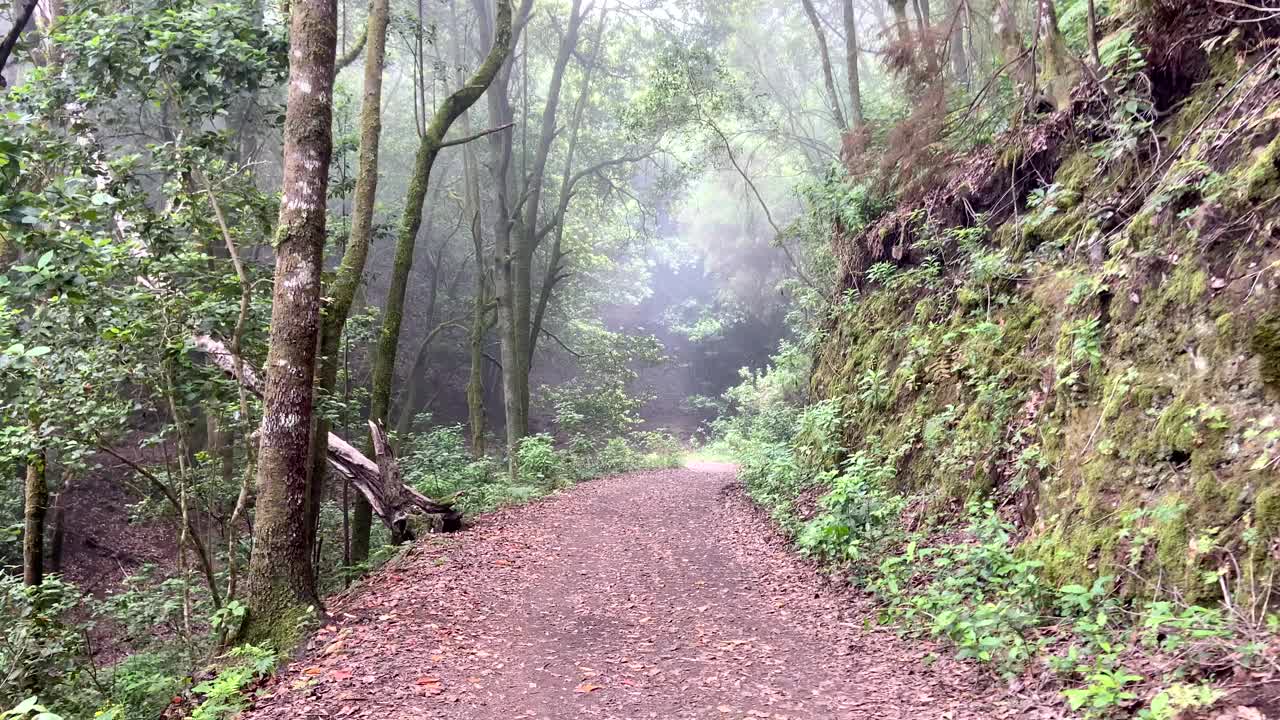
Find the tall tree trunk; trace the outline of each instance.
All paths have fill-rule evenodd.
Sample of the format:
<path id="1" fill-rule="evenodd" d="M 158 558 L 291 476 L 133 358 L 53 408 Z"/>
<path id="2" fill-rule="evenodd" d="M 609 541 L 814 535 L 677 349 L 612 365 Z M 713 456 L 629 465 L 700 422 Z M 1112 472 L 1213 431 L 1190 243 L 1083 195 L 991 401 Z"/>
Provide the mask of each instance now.
<path id="1" fill-rule="evenodd" d="M 542 115 L 539 139 L 532 167 L 526 175 L 530 183 L 525 195 L 523 221 L 518 236 L 518 247 L 513 249 L 514 301 L 514 332 L 518 405 L 518 433 L 520 438 L 528 434 L 530 406 L 530 377 L 533 361 L 532 354 L 536 340 L 533 328 L 532 274 L 534 254 L 541 238 L 539 231 L 542 195 L 545 187 L 547 162 L 556 136 L 558 111 L 565 72 L 577 46 L 583 16 L 581 10 L 582 0 L 573 0 L 567 29 L 562 38 L 552 72 Z"/>
<path id="2" fill-rule="evenodd" d="M 549 224 L 555 227 L 555 236 L 550 252 L 531 326 L 529 348 L 530 358 L 536 348 L 555 287 L 568 277 L 564 271 L 565 254 L 563 249 L 564 227 L 573 194 L 573 170 L 579 135 L 590 98 L 590 87 L 603 46 L 602 38 L 608 19 L 608 8 L 604 8 L 592 42 L 591 56 L 585 62 L 581 87 L 570 124 L 568 141 L 565 154 L 564 168 L 559 191 L 559 200 L 555 215 Z"/>
<path id="3" fill-rule="evenodd" d="M 488 274 L 486 270 L 485 247 L 482 228 L 478 162 L 473 147 L 469 145 L 464 148 L 463 166 L 464 182 L 463 208 L 464 218 L 472 238 L 475 266 L 472 320 L 468 338 L 469 352 L 469 375 L 466 392 L 470 446 L 473 459 L 485 457 L 486 418 L 484 401 L 483 350 L 484 337 L 492 324 L 489 320 L 491 315 Z M 454 28 L 456 64 L 459 69 L 464 65 L 464 40 L 455 18 Z M 473 130 L 469 110 L 461 118 L 463 132 L 469 136 Z"/>
<path id="4" fill-rule="evenodd" d="M 504 414 L 509 474 L 514 478 L 517 471 L 515 451 L 522 436 L 520 429 L 519 389 L 514 296 L 515 286 L 513 255 L 513 224 L 511 216 L 512 179 L 511 174 L 513 132 L 505 131 L 488 136 L 492 159 L 491 172 L 495 186 L 493 276 L 500 344 Z M 507 60 L 501 67 L 487 96 L 490 122 L 499 126 L 511 123 L 515 117 L 509 96 L 513 62 Z M 522 0 L 513 37 L 518 39 L 528 19 L 533 0 Z M 482 2 L 477 0 L 482 28 L 490 24 Z"/>
<path id="5" fill-rule="evenodd" d="M 46 458 L 44 448 L 39 446 L 27 459 L 24 502 L 23 569 L 24 584 L 28 586 L 38 586 L 44 581 L 44 536 L 45 520 L 48 503 L 48 491 L 46 475 Z M 39 420 L 33 419 L 32 424 L 38 438 Z"/>
<path id="6" fill-rule="evenodd" d="M 270 344 L 267 359 L 259 454 L 254 541 L 246 583 L 248 614 L 241 638 L 252 641 L 279 636 L 276 631 L 291 632 L 308 608 L 318 605 L 308 539 L 315 363 L 320 322 L 320 296 L 329 166 L 332 152 L 332 100 L 337 20 L 336 0 L 292 0 L 290 14 L 290 60 L 288 97 L 284 133 L 283 197 L 277 229 Z"/>
<path id="7" fill-rule="evenodd" d="M 843 18 L 846 40 L 846 55 L 847 75 L 850 103 L 851 130 L 858 133 L 864 128 L 865 122 L 862 106 L 858 62 L 860 51 L 854 9 L 852 0 L 843 0 Z"/>
<path id="8" fill-rule="evenodd" d="M 894 27 L 898 41 L 905 45 L 910 42 L 910 26 L 907 11 L 907 0 L 887 0 L 894 14 Z"/>
<path id="9" fill-rule="evenodd" d="M 961 85 L 967 86 L 970 80 L 969 57 L 965 41 L 969 24 L 968 11 L 968 0 L 954 0 L 951 17 L 947 19 L 950 24 L 949 53 L 952 71 L 957 83 Z"/>
<path id="10" fill-rule="evenodd" d="M 1032 65 L 1028 58 L 1014 5 L 1014 0 L 996 0 L 995 14 L 997 23 L 1000 48 L 1009 78 L 1018 86 L 1029 88 L 1035 83 Z"/>
<path id="11" fill-rule="evenodd" d="M 370 247 L 377 188 L 381 123 L 382 88 L 390 0 L 370 0 L 366 25 L 363 86 L 357 173 L 351 232 L 343 257 L 328 293 L 329 298 L 321 334 L 321 362 L 319 388 L 324 397 L 332 396 L 336 386 L 342 335 L 360 283 Z M 309 493 L 308 535 L 311 546 L 315 543 L 323 495 L 323 480 L 327 473 L 326 444 L 331 422 L 320 417 L 312 448 L 312 483 Z M 365 539 L 363 543 L 353 542 L 352 558 L 355 563 L 367 559 L 369 530 L 372 520 L 372 510 L 365 497 L 356 495 L 353 524 L 365 528 L 358 536 Z"/>
<path id="12" fill-rule="evenodd" d="M 802 0 L 803 7 L 814 32 L 822 67 L 824 83 L 831 106 L 832 116 L 838 131 L 843 132 L 849 128 L 841 108 L 841 101 L 835 83 L 830 55 L 824 30 L 812 0 Z"/>
<path id="13" fill-rule="evenodd" d="M 403 213 L 398 230 L 395 258 L 377 346 L 372 384 L 370 417 L 372 421 L 385 426 L 390 407 L 390 399 L 409 274 L 411 270 L 416 239 L 422 222 L 422 216 L 432 168 L 439 153 L 446 145 L 445 136 L 452 125 L 483 94 L 506 61 L 512 44 L 512 15 L 511 0 L 498 0 L 496 26 L 490 51 L 481 65 L 464 85 L 447 97 L 437 109 L 420 141 Z"/>
<path id="14" fill-rule="evenodd" d="M 1057 109 L 1064 109 L 1070 105 L 1071 90 L 1077 78 L 1077 73 L 1064 37 L 1059 27 L 1057 10 L 1054 0 L 1039 0 L 1040 40 L 1044 55 L 1043 74 L 1045 88 Z"/>

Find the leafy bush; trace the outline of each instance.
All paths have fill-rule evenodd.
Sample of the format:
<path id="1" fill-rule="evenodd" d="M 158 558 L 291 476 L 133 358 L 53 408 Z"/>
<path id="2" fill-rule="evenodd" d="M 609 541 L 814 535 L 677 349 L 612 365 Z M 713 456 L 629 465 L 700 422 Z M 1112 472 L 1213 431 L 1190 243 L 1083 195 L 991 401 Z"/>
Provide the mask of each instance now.
<path id="1" fill-rule="evenodd" d="M 555 448 L 553 439 L 550 435 L 540 434 L 522 438 L 516 452 L 517 467 L 520 479 L 525 482 L 550 486 L 555 484 L 562 474 L 562 460 Z"/>
<path id="2" fill-rule="evenodd" d="M 0 707 L 19 703 L 37 692 L 47 698 L 60 698 L 70 694 L 86 684 L 86 627 L 74 619 L 87 602 L 77 588 L 53 576 L 37 587 L 25 587 L 20 577 L 0 573 L 0 672 Z"/>
<path id="3" fill-rule="evenodd" d="M 842 472 L 831 483 L 831 490 L 817 502 L 824 512 L 804 525 L 796 539 L 801 550 L 831 561 L 849 562 L 862 574 L 874 567 L 874 561 L 902 540 L 902 534 L 899 517 L 905 505 L 905 498 L 886 489 L 895 472 L 894 466 L 872 457 L 863 451 L 845 461 Z"/>

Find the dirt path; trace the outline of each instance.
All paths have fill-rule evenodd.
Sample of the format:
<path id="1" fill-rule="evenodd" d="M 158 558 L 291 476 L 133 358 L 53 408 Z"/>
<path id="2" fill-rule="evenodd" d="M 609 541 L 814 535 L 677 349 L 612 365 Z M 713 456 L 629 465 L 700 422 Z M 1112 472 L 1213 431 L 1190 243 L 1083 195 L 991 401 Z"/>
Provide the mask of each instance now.
<path id="1" fill-rule="evenodd" d="M 588 483 L 554 499 L 488 516 L 475 528 L 458 536 L 424 541 L 399 561 L 330 604 L 335 621 L 313 640 L 306 654 L 281 675 L 249 719 L 335 718 L 511 720 L 519 718 L 675 719 L 680 718 L 898 719 L 1027 717 L 993 701 L 968 670 L 945 658 L 926 666 L 927 647 L 866 627 L 866 607 L 834 590 L 775 542 L 757 512 L 739 495 L 730 467 L 706 466 L 691 469 L 630 474 Z"/>

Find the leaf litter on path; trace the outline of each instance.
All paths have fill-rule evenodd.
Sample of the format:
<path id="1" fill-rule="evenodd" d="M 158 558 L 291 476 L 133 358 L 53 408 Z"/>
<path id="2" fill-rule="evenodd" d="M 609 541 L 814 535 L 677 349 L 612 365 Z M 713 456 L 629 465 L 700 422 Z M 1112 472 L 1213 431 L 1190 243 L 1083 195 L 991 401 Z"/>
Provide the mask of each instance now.
<path id="1" fill-rule="evenodd" d="M 329 602 L 332 622 L 315 634 L 299 659 L 281 672 L 246 716 L 250 720 L 303 720 L 314 718 L 484 720 L 537 719 L 676 720 L 684 718 L 771 718 L 777 720 L 868 720 L 1056 718 L 1059 709 L 1007 693 L 949 657 L 930 662 L 932 648 L 871 628 L 872 607 L 825 579 L 778 542 L 766 518 L 741 495 L 730 467 L 632 473 L 594 481 L 545 501 L 488 515 L 459 536 L 425 538 L 385 568 Z"/>

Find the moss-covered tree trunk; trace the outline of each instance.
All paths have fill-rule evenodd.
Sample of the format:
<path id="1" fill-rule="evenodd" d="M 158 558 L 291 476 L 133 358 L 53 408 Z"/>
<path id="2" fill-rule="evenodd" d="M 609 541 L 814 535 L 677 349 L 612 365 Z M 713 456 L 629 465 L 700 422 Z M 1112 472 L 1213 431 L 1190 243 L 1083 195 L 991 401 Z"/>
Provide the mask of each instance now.
<path id="1" fill-rule="evenodd" d="M 44 581 L 44 531 L 49 497 L 46 475 L 46 456 L 42 446 L 28 456 L 26 470 L 24 500 L 23 571 L 24 584 L 28 586 L 38 586 Z M 39 422 L 32 422 L 33 428 L 38 428 Z"/>
<path id="2" fill-rule="evenodd" d="M 246 581 L 248 616 L 241 635 L 245 640 L 283 639 L 282 633 L 292 633 L 308 607 L 318 605 L 309 544 L 309 490 L 316 351 L 320 319 L 320 294 L 329 168 L 332 150 L 332 96 L 337 19 L 336 0 L 292 0 L 290 16 L 290 68 L 283 154 L 283 193 L 277 230 L 270 345 L 267 358 L 259 454 L 253 549 Z"/>
<path id="3" fill-rule="evenodd" d="M 490 319 L 489 279 L 486 267 L 486 255 L 482 228 L 478 162 L 473 146 L 464 147 L 463 166 L 464 181 L 463 214 L 472 238 L 475 264 L 473 306 L 468 340 L 469 352 L 469 377 L 465 392 L 468 409 L 468 424 L 472 457 L 478 459 L 485 456 L 486 417 L 484 401 L 483 352 L 484 339 L 491 325 Z M 461 69 L 464 64 L 464 47 L 463 34 L 455 18 L 454 32 L 456 61 L 461 81 Z M 460 120 L 463 132 L 469 136 L 473 131 L 469 109 Z"/>
<path id="4" fill-rule="evenodd" d="M 336 388 L 341 339 L 362 277 L 370 246 L 377 188 L 381 123 L 382 82 L 385 60 L 386 39 L 389 16 L 389 0 L 370 0 L 366 25 L 363 88 L 360 122 L 360 140 L 351 233 L 341 262 L 327 294 L 329 299 L 321 332 L 321 360 L 319 388 L 323 396 L 331 395 Z M 313 442 L 312 459 L 312 483 L 309 493 L 309 539 L 312 546 L 315 542 L 323 493 L 323 480 L 327 471 L 327 436 L 331 428 L 327 420 L 320 417 Z M 353 524 L 366 529 L 358 535 L 367 539 L 372 518 L 372 511 L 366 499 L 356 494 Z M 368 557 L 368 540 L 362 545 L 352 545 L 352 560 L 358 563 Z"/>
<path id="5" fill-rule="evenodd" d="M 421 224 L 431 171 L 440 151 L 446 146 L 445 137 L 451 126 L 486 90 L 509 55 L 512 33 L 512 12 L 510 0 L 498 0 L 495 29 L 491 48 L 484 61 L 463 86 L 447 97 L 435 112 L 422 137 L 416 154 L 414 168 L 398 230 L 395 256 L 375 356 L 369 419 L 385 427 L 390 409 L 390 400 L 407 287 L 417 237 Z M 353 524 L 353 558 L 357 541 L 367 546 L 368 528 L 360 529 Z"/>

